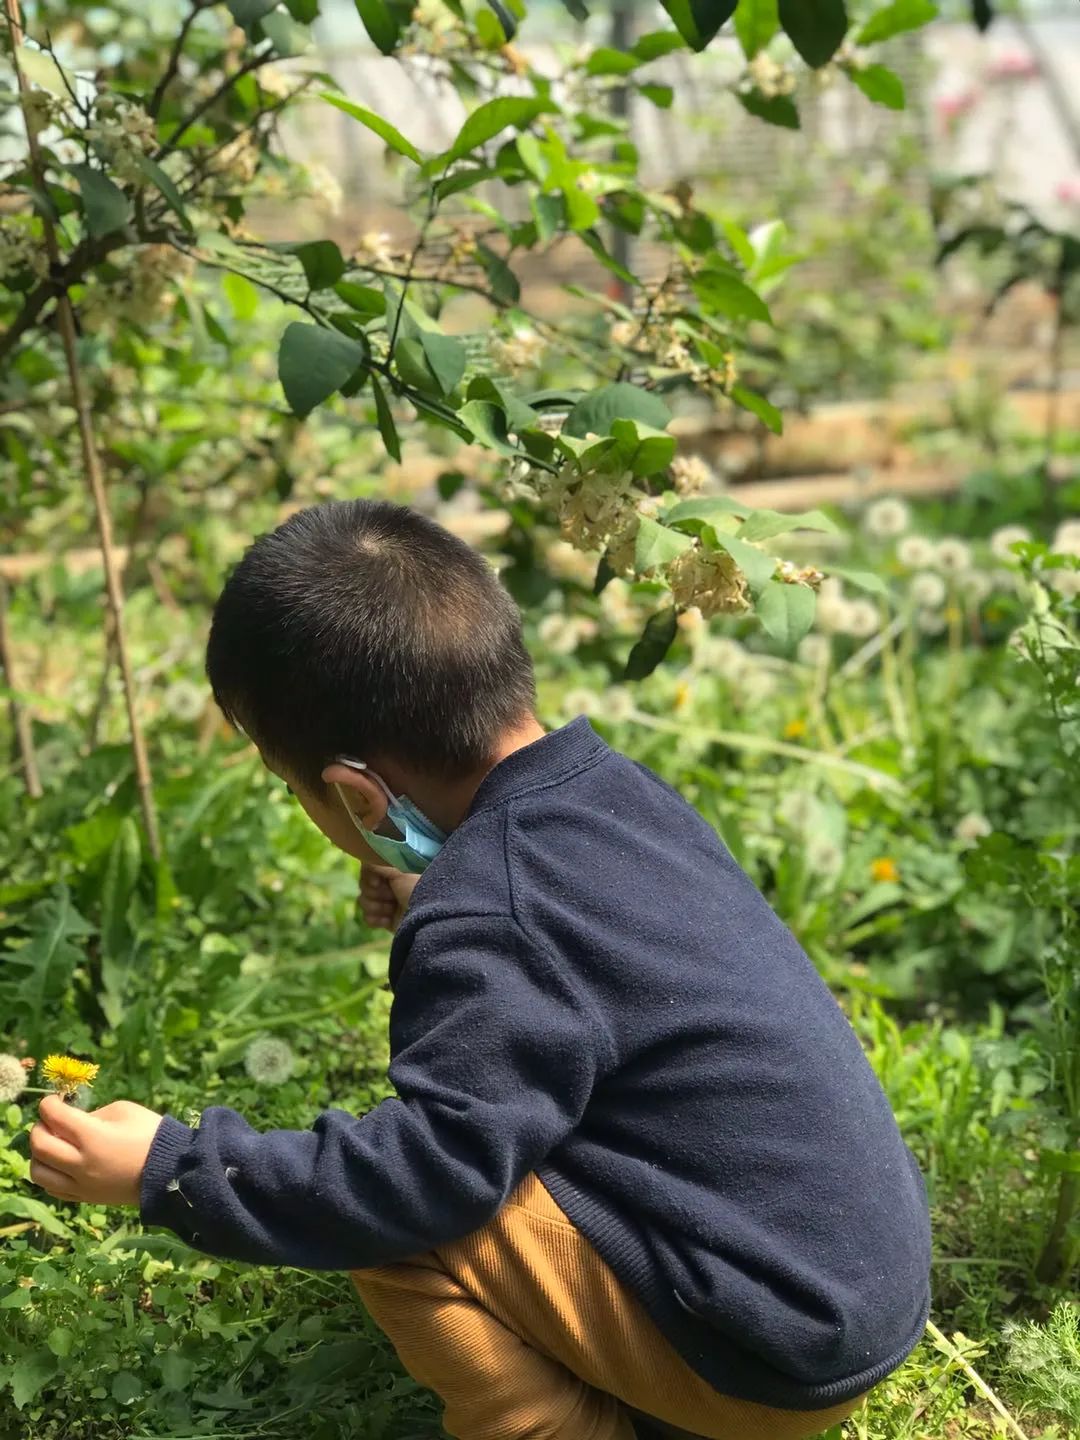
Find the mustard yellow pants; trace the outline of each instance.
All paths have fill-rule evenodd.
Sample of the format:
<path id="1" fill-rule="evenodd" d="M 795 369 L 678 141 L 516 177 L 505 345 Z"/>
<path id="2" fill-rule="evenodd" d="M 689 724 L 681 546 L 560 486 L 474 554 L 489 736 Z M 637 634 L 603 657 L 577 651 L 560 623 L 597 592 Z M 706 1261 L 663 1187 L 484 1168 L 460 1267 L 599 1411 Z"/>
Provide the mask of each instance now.
<path id="1" fill-rule="evenodd" d="M 368 1310 L 392 1342 L 407 1371 L 444 1401 L 444 1429 L 458 1440 L 634 1440 L 625 1405 L 709 1440 L 801 1440 L 819 1434 L 858 1408 L 855 1400 L 825 1411 L 798 1413 L 720 1396 L 684 1362 L 535 1176 L 530 1176 L 492 1222 L 470 1237 L 401 1263 L 352 1273 L 352 1278 Z"/>

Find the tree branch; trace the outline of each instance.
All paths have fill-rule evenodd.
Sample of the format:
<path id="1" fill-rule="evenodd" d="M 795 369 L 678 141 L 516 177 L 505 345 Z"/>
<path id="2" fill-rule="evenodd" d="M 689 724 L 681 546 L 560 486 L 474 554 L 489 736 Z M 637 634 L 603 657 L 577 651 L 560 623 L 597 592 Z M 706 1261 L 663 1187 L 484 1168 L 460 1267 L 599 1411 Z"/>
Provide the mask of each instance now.
<path id="1" fill-rule="evenodd" d="M 105 574 L 108 608 L 114 631 L 114 641 L 124 686 L 136 781 L 149 848 L 155 860 L 160 859 L 161 851 L 148 758 L 135 703 L 133 680 L 126 644 L 123 620 L 123 592 L 112 539 L 111 521 L 101 467 L 91 420 L 91 406 L 79 362 L 74 312 L 66 288 L 57 294 L 57 316 L 76 416 L 86 477 L 95 508 Z M 28 106 L 29 87 L 19 61 L 19 46 L 22 36 L 19 0 L 5 0 L 6 17 L 12 44 L 13 62 L 27 135 L 30 169 L 40 190 L 45 191 L 45 166 Z M 52 275 L 61 272 L 61 256 L 54 221 L 47 211 L 42 216 L 44 241 Z"/>
<path id="2" fill-rule="evenodd" d="M 239 69 L 229 76 L 204 100 L 190 113 L 179 128 L 170 138 L 168 142 L 160 147 L 153 158 L 159 163 L 177 148 L 180 140 L 198 119 L 210 109 L 244 76 L 255 71 L 275 58 L 273 49 L 252 55 Z"/>
<path id="3" fill-rule="evenodd" d="M 156 119 L 159 113 L 168 87 L 177 74 L 184 45 L 191 27 L 200 13 L 207 8 L 211 0 L 192 0 L 192 7 L 182 24 L 178 34 L 173 43 L 165 69 L 154 91 L 146 108 L 149 115 Z"/>

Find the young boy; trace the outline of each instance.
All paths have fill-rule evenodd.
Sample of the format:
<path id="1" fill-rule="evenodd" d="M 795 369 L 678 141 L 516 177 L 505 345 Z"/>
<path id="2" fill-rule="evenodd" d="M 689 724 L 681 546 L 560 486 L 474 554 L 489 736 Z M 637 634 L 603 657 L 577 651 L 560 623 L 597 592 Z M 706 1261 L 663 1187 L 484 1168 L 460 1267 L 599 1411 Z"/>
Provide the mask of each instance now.
<path id="1" fill-rule="evenodd" d="M 367 920 L 392 928 L 391 1078 L 396 1094 L 362 1117 L 328 1109 L 308 1131 L 257 1133 L 233 1110 L 211 1107 L 196 1130 L 124 1101 L 88 1114 L 47 1099 L 32 1138 L 34 1179 L 56 1196 L 102 1203 L 141 1203 L 143 1218 L 211 1254 L 258 1263 L 346 1270 L 408 1369 L 444 1401 L 446 1431 L 462 1440 L 618 1440 L 688 1432 L 718 1440 L 796 1440 L 834 1425 L 916 1345 L 928 1313 L 929 1223 L 922 1181 L 853 1032 L 806 956 L 705 822 L 653 774 L 608 749 L 583 719 L 545 735 L 533 715 L 533 677 L 517 611 L 484 560 L 431 521 L 390 503 L 330 503 L 299 513 L 248 551 L 217 602 L 207 668 L 216 699 L 331 842 L 360 860 Z"/>

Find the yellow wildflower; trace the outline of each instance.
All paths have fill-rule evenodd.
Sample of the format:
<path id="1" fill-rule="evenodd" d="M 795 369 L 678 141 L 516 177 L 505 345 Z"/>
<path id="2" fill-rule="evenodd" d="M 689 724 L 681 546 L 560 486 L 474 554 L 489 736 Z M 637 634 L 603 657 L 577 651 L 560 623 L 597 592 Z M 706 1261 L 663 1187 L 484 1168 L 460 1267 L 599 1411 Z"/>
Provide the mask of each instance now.
<path id="1" fill-rule="evenodd" d="M 805 720 L 798 718 L 790 721 L 784 726 L 783 737 L 788 740 L 800 739 L 806 736 L 807 730 L 807 726 Z"/>
<path id="2" fill-rule="evenodd" d="M 90 1086 L 96 1078 L 100 1070 L 100 1065 L 63 1055 L 51 1054 L 42 1062 L 42 1074 L 45 1081 L 53 1086 L 56 1092 L 67 1097 L 74 1096 L 80 1087 L 84 1085 Z"/>
<path id="3" fill-rule="evenodd" d="M 899 880 L 900 874 L 897 864 L 891 857 L 881 857 L 873 860 L 870 867 L 872 878 L 878 882 L 895 882 Z"/>

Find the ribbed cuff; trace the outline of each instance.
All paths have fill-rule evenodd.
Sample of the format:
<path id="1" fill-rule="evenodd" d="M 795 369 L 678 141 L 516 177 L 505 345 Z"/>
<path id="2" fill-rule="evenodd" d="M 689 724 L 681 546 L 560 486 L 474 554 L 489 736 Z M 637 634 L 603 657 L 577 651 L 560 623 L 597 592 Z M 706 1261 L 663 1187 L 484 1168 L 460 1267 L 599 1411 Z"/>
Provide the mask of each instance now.
<path id="1" fill-rule="evenodd" d="M 154 1138 L 144 1167 L 140 1189 L 140 1214 L 144 1224 L 162 1226 L 176 1230 L 180 1212 L 178 1208 L 179 1195 L 175 1189 L 169 1190 L 169 1185 L 177 1180 L 180 1157 L 195 1139 L 193 1130 L 166 1114 L 162 1119 Z"/>

